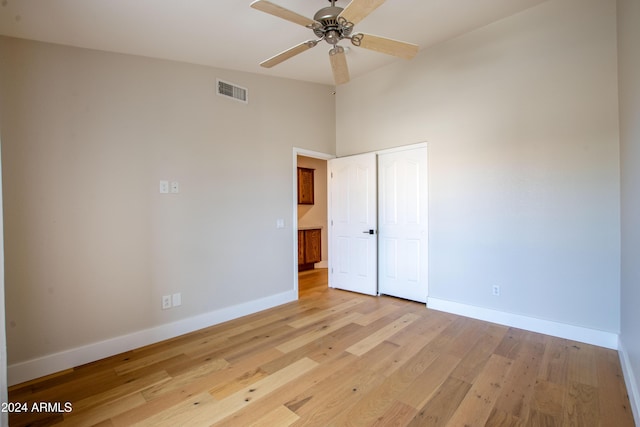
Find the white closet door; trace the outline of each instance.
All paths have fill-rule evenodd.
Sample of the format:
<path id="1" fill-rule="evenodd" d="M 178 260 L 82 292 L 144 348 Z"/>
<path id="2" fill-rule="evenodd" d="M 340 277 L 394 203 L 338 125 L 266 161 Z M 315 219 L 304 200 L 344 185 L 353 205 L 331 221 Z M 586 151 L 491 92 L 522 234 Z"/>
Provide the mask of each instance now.
<path id="1" fill-rule="evenodd" d="M 409 150 L 386 153 L 378 155 L 379 238 L 379 293 L 426 303 L 428 291 L 428 199 L 427 148 L 423 147 Z"/>
<path id="2" fill-rule="evenodd" d="M 376 184 L 376 155 L 371 153 L 333 159 L 328 162 L 330 183 L 329 218 L 329 286 L 350 291 L 373 295 L 377 295 L 377 242 L 376 227 L 377 223 Z"/>

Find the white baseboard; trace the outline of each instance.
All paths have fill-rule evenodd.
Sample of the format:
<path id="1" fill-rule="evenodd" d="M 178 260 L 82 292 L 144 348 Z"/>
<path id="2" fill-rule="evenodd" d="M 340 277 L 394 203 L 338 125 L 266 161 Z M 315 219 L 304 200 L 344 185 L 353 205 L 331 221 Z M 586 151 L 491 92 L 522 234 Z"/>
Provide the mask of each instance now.
<path id="1" fill-rule="evenodd" d="M 328 268 L 328 261 L 324 260 L 314 264 L 314 268 Z"/>
<path id="2" fill-rule="evenodd" d="M 297 299 L 297 291 L 289 291 L 279 294 L 221 309 L 162 325 L 102 341 L 7 366 L 8 385 L 10 386 L 74 367 L 157 342 L 175 337 L 230 320 L 290 302 Z"/>
<path id="3" fill-rule="evenodd" d="M 614 333 L 556 322 L 481 307 L 440 299 L 429 297 L 426 304 L 428 308 L 508 326 L 572 340 L 617 350 L 618 346 L 618 334 Z"/>
<path id="4" fill-rule="evenodd" d="M 640 393 L 638 386 L 640 379 L 636 376 L 634 372 L 623 342 L 620 340 L 619 349 L 619 356 L 630 403 L 636 425 L 640 425 Z"/>

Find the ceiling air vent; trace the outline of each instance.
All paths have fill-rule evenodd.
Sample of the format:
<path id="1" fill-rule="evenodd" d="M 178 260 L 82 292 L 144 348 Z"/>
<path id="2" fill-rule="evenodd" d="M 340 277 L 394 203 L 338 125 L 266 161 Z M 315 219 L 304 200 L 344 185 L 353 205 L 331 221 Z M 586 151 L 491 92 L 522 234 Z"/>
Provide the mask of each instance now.
<path id="1" fill-rule="evenodd" d="M 244 103 L 248 103 L 248 91 L 247 89 L 225 81 L 216 78 L 217 87 L 217 91 L 218 95 L 225 96 Z"/>

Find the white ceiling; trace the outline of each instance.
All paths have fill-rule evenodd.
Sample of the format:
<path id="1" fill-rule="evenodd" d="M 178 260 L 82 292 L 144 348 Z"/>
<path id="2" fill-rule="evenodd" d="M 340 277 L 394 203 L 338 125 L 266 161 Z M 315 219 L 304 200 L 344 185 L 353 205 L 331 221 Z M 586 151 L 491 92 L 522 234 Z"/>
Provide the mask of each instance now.
<path id="1" fill-rule="evenodd" d="M 320 83 L 334 84 L 327 54 L 330 46 L 323 43 L 271 69 L 260 68 L 260 62 L 298 43 L 315 38 L 311 30 L 250 8 L 250 0 L 0 0 L 0 34 L 67 45 L 174 60 Z M 356 26 L 354 32 L 363 32 L 418 44 L 423 49 L 536 5 L 546 0 L 388 0 Z M 399 59 L 353 46 L 347 57 L 352 78 Z M 272 0 L 272 2 L 312 19 L 317 10 L 331 4 L 326 0 Z M 339 0 L 336 5 L 344 8 L 349 1 Z M 342 41 L 343 46 L 351 45 Z"/>

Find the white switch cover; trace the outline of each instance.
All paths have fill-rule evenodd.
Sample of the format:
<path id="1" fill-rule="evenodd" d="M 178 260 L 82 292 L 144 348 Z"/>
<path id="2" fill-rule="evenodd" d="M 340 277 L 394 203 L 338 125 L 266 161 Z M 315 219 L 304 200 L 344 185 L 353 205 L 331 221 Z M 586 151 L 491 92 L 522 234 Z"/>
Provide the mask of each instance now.
<path id="1" fill-rule="evenodd" d="M 170 192 L 173 193 L 179 193 L 179 183 L 176 181 L 172 181 L 170 184 Z"/>
<path id="2" fill-rule="evenodd" d="M 172 303 L 173 307 L 176 307 L 181 305 L 181 293 L 176 293 L 172 295 Z"/>
<path id="3" fill-rule="evenodd" d="M 277 219 L 276 224 L 276 228 L 281 229 L 285 227 L 284 219 Z"/>
<path id="4" fill-rule="evenodd" d="M 165 194 L 169 193 L 169 182 L 165 180 L 161 180 L 159 184 L 159 192 L 163 194 Z"/>

